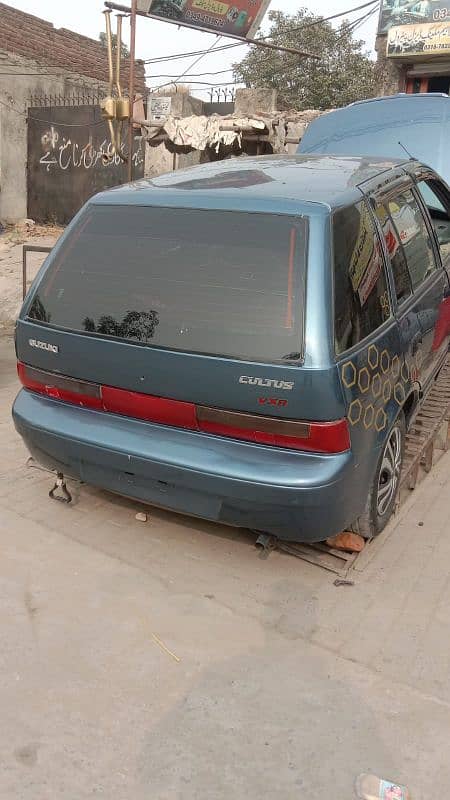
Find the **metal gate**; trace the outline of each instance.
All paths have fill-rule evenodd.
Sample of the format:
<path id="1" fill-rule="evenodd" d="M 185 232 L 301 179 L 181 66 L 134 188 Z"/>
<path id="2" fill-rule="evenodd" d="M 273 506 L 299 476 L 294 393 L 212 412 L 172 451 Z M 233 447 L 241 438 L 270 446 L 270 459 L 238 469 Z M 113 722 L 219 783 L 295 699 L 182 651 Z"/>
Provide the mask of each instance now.
<path id="1" fill-rule="evenodd" d="M 66 225 L 89 197 L 99 191 L 123 183 L 127 180 L 127 166 L 117 154 L 106 164 L 102 158 L 104 154 L 111 155 L 111 146 L 107 127 L 101 116 L 97 98 L 91 95 L 77 95 L 70 97 L 43 98 L 40 106 L 37 98 L 32 98 L 28 113 L 28 149 L 27 170 L 28 216 L 38 222 L 51 222 Z M 135 179 L 143 177 L 144 169 L 145 140 L 136 135 L 134 144 L 133 173 Z"/>

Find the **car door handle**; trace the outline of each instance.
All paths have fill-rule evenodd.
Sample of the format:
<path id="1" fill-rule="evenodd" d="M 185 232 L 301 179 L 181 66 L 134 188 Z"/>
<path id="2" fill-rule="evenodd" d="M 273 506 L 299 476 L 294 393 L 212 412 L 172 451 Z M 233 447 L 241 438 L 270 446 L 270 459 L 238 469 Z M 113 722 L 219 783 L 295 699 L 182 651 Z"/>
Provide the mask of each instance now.
<path id="1" fill-rule="evenodd" d="M 419 348 L 423 341 L 422 337 L 422 333 L 418 333 L 413 337 L 411 345 L 411 351 L 413 356 L 417 354 Z"/>

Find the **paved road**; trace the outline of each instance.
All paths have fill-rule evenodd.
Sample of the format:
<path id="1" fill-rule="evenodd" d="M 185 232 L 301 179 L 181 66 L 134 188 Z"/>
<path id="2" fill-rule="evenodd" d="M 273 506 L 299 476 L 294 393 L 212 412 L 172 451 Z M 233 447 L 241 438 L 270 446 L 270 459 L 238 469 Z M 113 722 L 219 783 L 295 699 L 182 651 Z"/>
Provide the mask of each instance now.
<path id="1" fill-rule="evenodd" d="M 11 341 L 0 339 L 0 606 L 2 613 L 0 659 L 0 797 L 9 800 L 81 800 L 103 796 L 109 800 L 304 800 L 351 800 L 354 777 L 365 770 L 409 784 L 415 800 L 448 797 L 450 785 L 448 742 L 450 738 L 450 456 L 445 456 L 408 502 L 381 542 L 365 554 L 352 588 L 334 588 L 332 575 L 280 553 L 260 561 L 249 535 L 151 509 L 147 524 L 135 521 L 136 504 L 87 487 L 77 490 L 77 504 L 66 508 L 48 500 L 49 476 L 25 467 L 26 453 L 10 422 L 9 407 L 17 388 Z"/>

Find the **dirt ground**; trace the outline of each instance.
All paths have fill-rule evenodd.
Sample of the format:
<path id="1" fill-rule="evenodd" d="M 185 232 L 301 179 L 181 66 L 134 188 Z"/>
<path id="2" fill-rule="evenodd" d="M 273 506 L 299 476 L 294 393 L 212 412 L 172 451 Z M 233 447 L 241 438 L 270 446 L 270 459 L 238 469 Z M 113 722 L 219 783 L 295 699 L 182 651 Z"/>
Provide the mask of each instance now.
<path id="1" fill-rule="evenodd" d="M 0 236 L 0 335 L 11 332 L 22 302 L 22 248 L 23 244 L 39 246 L 53 246 L 63 231 L 63 229 L 55 226 L 44 226 L 24 223 L 6 228 Z M 45 254 L 35 253 L 29 253 L 27 257 L 28 267 L 27 273 L 29 286 L 45 258 Z"/>
<path id="2" fill-rule="evenodd" d="M 256 798 L 327 800 L 352 800 L 354 777 L 366 771 L 409 785 L 414 800 L 449 797 L 450 773 L 447 743 L 450 739 L 450 454 L 446 454 L 410 498 L 380 540 L 364 552 L 353 576 L 355 586 L 335 588 L 333 575 L 277 551 L 262 561 L 249 534 L 148 508 L 148 522 L 136 522 L 137 504 L 85 486 L 73 486 L 75 503 L 66 507 L 47 498 L 52 479 L 47 473 L 25 466 L 27 454 L 10 421 L 10 406 L 18 388 L 12 341 L 0 339 L 0 607 L 2 611 L 0 662 L 1 754 L 0 797 L 10 800 L 83 800 L 100 796 L 113 800 L 245 800 Z"/>

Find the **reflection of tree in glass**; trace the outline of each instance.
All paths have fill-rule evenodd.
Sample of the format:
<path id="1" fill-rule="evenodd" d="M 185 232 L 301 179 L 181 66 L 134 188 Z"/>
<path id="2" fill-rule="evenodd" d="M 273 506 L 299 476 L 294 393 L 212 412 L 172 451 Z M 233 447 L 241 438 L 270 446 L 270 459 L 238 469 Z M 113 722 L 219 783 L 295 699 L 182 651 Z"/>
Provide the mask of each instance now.
<path id="1" fill-rule="evenodd" d="M 47 313 L 44 306 L 37 294 L 30 309 L 29 317 L 33 319 L 43 322 L 48 323 L 50 322 L 50 314 Z"/>
<path id="2" fill-rule="evenodd" d="M 83 321 L 83 327 L 85 331 L 90 332 L 96 332 L 96 328 L 94 320 L 88 317 L 86 317 Z"/>
<path id="3" fill-rule="evenodd" d="M 97 332 L 104 335 L 115 336 L 121 336 L 121 326 L 113 317 L 108 315 L 103 315 L 105 316 L 100 317 L 99 322 L 97 328 Z"/>
<path id="4" fill-rule="evenodd" d="M 158 313 L 154 311 L 142 312 L 131 311 L 127 313 L 121 325 L 121 334 L 124 338 L 135 339 L 139 341 L 147 341 L 153 337 L 155 332 L 156 327 L 159 323 Z"/>
<path id="5" fill-rule="evenodd" d="M 148 312 L 129 311 L 120 323 L 111 316 L 107 315 L 100 317 L 97 326 L 92 318 L 86 317 L 83 322 L 84 330 L 88 332 L 95 332 L 105 335 L 128 339 L 134 339 L 141 342 L 146 342 L 151 339 L 154 335 L 156 327 L 159 323 L 158 313 L 152 310 Z"/>

